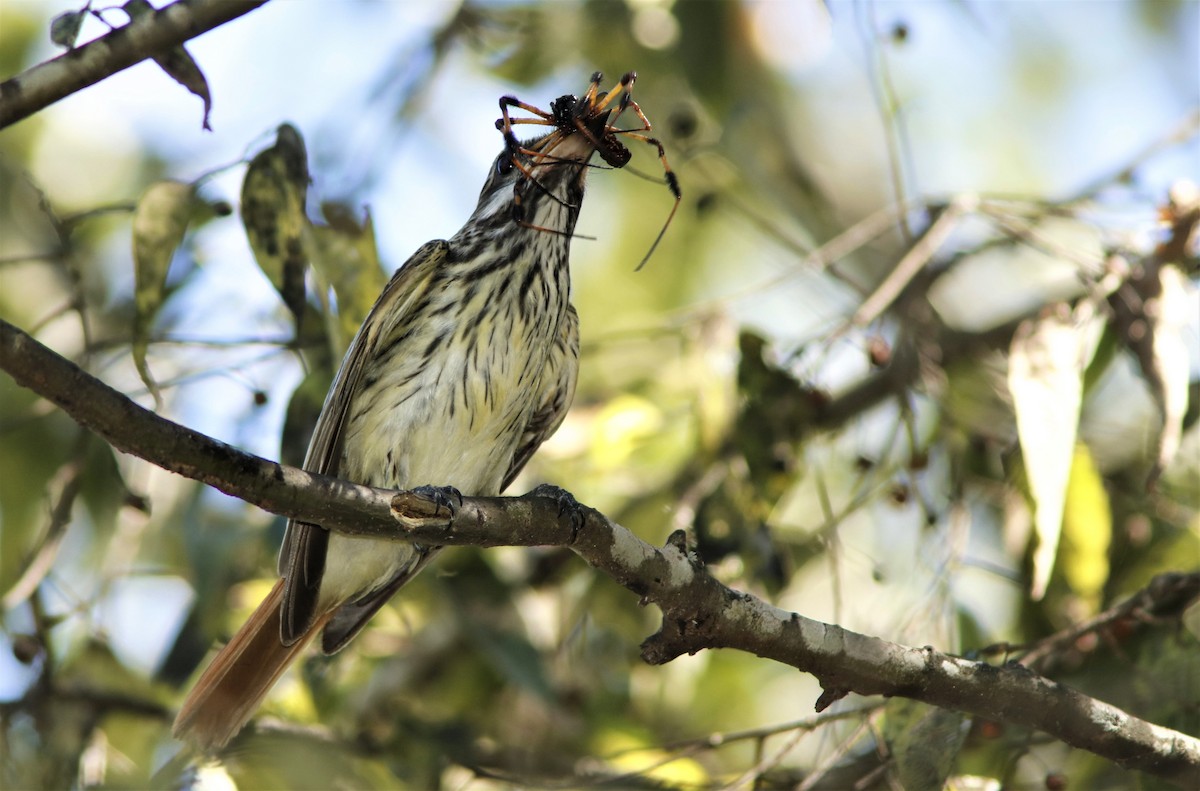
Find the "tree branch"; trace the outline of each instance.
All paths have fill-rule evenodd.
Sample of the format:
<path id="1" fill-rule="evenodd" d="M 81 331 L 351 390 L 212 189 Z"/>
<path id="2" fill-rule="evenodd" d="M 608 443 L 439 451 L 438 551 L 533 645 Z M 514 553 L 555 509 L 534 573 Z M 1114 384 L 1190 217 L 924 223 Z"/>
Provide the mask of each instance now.
<path id="1" fill-rule="evenodd" d="M 1200 787 L 1200 740 L 1150 723 L 1016 665 L 995 666 L 939 653 L 931 648 L 909 648 L 783 611 L 749 594 L 730 589 L 711 576 L 685 544 L 683 531 L 674 532 L 662 549 L 651 546 L 595 510 L 564 508 L 554 497 L 466 498 L 448 507 L 414 491 L 397 493 L 327 478 L 253 456 L 157 416 L 91 376 L 12 325 L 0 319 L 0 366 L 20 384 L 42 395 L 117 448 L 276 513 L 323 525 L 338 532 L 443 545 L 565 546 L 663 612 L 662 628 L 642 644 L 644 660 L 659 665 L 680 655 L 712 648 L 732 648 L 775 660 L 816 675 L 825 690 L 817 705 L 821 709 L 851 691 L 866 695 L 899 696 L 1045 732 L 1076 747 L 1189 788 Z"/>
<path id="2" fill-rule="evenodd" d="M 7 127 L 82 89 L 247 13 L 264 4 L 268 0 L 179 0 L 153 13 L 136 19 L 97 39 L 29 69 L 0 84 L 0 129 Z"/>

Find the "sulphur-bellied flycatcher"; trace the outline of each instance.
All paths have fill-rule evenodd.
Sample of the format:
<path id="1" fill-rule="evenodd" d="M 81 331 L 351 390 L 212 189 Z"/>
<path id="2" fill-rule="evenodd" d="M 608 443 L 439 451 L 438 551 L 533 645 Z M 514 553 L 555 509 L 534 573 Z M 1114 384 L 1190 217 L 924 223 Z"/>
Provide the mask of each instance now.
<path id="1" fill-rule="evenodd" d="M 501 102 L 505 148 L 494 162 L 473 214 L 455 236 L 423 245 L 391 279 L 352 342 L 322 409 L 305 461 L 304 469 L 378 487 L 452 486 L 469 495 L 496 495 L 509 485 L 539 445 L 559 426 L 572 399 L 578 366 L 578 318 L 569 301 L 568 251 L 584 192 L 584 180 L 593 152 L 617 167 L 629 159 L 609 124 L 630 105 L 631 73 L 611 95 L 598 91 L 598 73 L 583 98 L 559 97 L 548 114 L 506 97 Z M 289 522 L 279 561 L 280 581 L 204 672 L 182 706 L 174 732 L 205 749 L 222 747 L 241 729 L 275 681 L 319 631 L 325 653 L 337 651 L 362 629 L 368 619 L 430 560 L 436 550 L 411 544 L 345 536 L 294 520 Z M 549 134 L 521 144 L 512 133 L 513 122 L 553 126 Z M 509 119 L 509 107 L 534 110 L 536 119 Z"/>

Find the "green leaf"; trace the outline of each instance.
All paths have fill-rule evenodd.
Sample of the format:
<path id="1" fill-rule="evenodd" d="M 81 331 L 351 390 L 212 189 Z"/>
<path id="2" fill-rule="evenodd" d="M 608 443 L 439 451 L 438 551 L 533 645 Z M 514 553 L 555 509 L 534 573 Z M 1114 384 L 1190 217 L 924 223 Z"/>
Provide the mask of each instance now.
<path id="1" fill-rule="evenodd" d="M 552 700 L 554 696 L 542 659 L 535 647 L 521 635 L 489 627 L 485 624 L 477 622 L 472 625 L 471 636 L 494 669 L 508 681 L 537 695 L 544 700 Z"/>
<path id="2" fill-rule="evenodd" d="M 1078 598 L 1088 605 L 1088 613 L 1093 614 L 1098 611 L 1104 588 L 1109 576 L 1109 548 L 1112 537 L 1112 512 L 1103 481 L 1088 448 L 1079 443 L 1075 449 L 1066 493 L 1061 542 L 1058 558 L 1058 565 L 1068 585 Z"/>
<path id="3" fill-rule="evenodd" d="M 279 292 L 285 304 L 292 313 L 299 332 L 304 315 L 305 299 L 304 277 L 306 264 L 304 237 L 309 223 L 305 211 L 309 175 L 305 144 L 299 131 L 289 123 L 279 127 L 275 144 L 254 157 L 244 177 L 241 198 L 242 220 L 255 258 L 260 268 Z"/>
<path id="4" fill-rule="evenodd" d="M 171 261 L 185 234 L 195 196 L 194 185 L 169 180 L 152 183 L 139 200 L 132 220 L 133 248 L 135 271 L 135 312 L 132 352 L 138 373 L 158 402 L 160 394 L 146 363 L 150 329 L 164 298 L 166 280 Z"/>
<path id="5" fill-rule="evenodd" d="M 333 342 L 338 352 L 344 351 L 383 289 L 386 279 L 380 264 L 370 213 L 366 212 L 360 225 L 351 209 L 340 204 L 326 203 L 321 208 L 329 225 L 312 227 L 310 254 L 313 267 L 325 287 L 331 287 L 337 297 L 338 313 L 337 330 Z"/>
<path id="6" fill-rule="evenodd" d="M 302 465 L 311 436 L 333 378 L 333 373 L 330 356 L 319 352 L 310 362 L 310 371 L 292 394 L 287 408 L 281 438 L 281 461 L 296 466 Z"/>

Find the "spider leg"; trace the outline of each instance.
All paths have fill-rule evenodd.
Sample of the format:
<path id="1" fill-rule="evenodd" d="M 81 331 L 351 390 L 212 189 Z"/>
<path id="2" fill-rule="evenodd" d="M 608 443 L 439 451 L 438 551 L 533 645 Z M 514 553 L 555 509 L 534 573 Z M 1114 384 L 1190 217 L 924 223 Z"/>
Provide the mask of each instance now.
<path id="1" fill-rule="evenodd" d="M 549 113 L 535 106 L 529 104 L 518 99 L 515 96 L 507 95 L 501 97 L 499 101 L 502 112 L 507 123 L 514 123 L 509 118 L 508 108 L 515 107 L 530 113 L 552 124 L 554 123 L 553 116 Z"/>
<path id="2" fill-rule="evenodd" d="M 663 145 L 658 139 L 642 134 L 640 130 L 615 130 L 619 134 L 624 134 L 629 138 L 641 141 L 656 147 L 664 172 L 665 182 L 674 197 L 674 203 L 667 218 L 650 248 L 634 271 L 640 270 L 645 264 L 658 246 L 674 217 L 681 202 L 682 195 L 677 176 L 668 163 Z M 640 118 L 645 119 L 639 108 L 638 113 Z"/>
<path id="3" fill-rule="evenodd" d="M 637 76 L 636 72 L 631 71 L 624 74 L 621 78 L 617 86 L 606 94 L 599 104 L 592 107 L 592 113 L 597 114 L 605 109 L 613 100 L 617 96 L 619 91 L 622 99 L 618 106 L 618 110 L 617 115 L 619 116 L 625 105 L 630 101 L 629 97 Z"/>
<path id="4" fill-rule="evenodd" d="M 590 108 L 594 106 L 601 81 L 603 80 L 603 72 L 597 71 L 593 73 L 588 89 L 578 103 L 576 107 L 586 107 Z"/>
<path id="5" fill-rule="evenodd" d="M 547 156 L 547 151 L 531 149 L 521 146 L 509 129 L 505 134 L 506 144 L 513 166 L 530 182 L 556 202 L 567 208 L 574 208 L 571 204 L 556 195 L 537 178 L 518 155 L 522 155 L 532 160 L 544 160 Z M 522 201 L 519 187 L 521 182 L 519 180 L 514 186 L 513 219 L 524 226 Z M 562 131 L 557 129 L 539 143 L 542 148 L 553 148 L 566 137 Z"/>

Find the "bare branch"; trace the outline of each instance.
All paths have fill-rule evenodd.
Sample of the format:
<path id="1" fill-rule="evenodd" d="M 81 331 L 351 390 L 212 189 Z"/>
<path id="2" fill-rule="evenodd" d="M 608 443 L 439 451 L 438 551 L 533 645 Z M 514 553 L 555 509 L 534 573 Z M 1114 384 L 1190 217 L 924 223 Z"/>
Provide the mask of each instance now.
<path id="1" fill-rule="evenodd" d="M 319 524 L 337 532 L 446 545 L 565 546 L 663 612 L 662 628 L 642 644 L 642 657 L 651 664 L 663 664 L 680 655 L 715 648 L 732 648 L 775 660 L 816 675 L 825 690 L 818 702 L 819 709 L 848 694 L 900 696 L 1038 730 L 1127 767 L 1156 775 L 1187 788 L 1200 786 L 1200 740 L 1142 720 L 1017 665 L 996 666 L 939 653 L 931 648 L 908 648 L 783 611 L 749 594 L 730 589 L 711 576 L 686 545 L 683 531 L 675 531 L 662 548 L 653 547 L 596 511 L 587 507 L 565 508 L 553 497 L 467 498 L 451 508 L 417 492 L 392 492 L 322 477 L 247 454 L 149 412 L 4 321 L 0 320 L 0 365 L 21 385 L 31 388 L 116 447 L 273 512 Z"/>
<path id="2" fill-rule="evenodd" d="M 154 57 L 186 41 L 264 5 L 268 0 L 179 0 L 172 4 L 120 27 L 97 39 L 29 69 L 0 84 L 0 130 L 24 119 L 61 99 L 98 82 L 143 60 Z"/>

